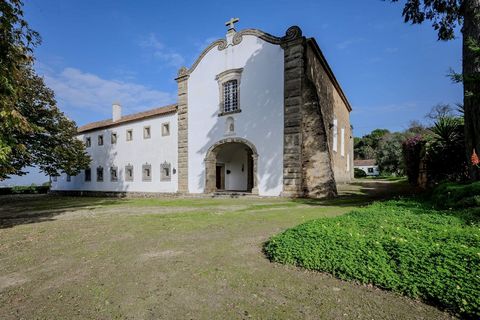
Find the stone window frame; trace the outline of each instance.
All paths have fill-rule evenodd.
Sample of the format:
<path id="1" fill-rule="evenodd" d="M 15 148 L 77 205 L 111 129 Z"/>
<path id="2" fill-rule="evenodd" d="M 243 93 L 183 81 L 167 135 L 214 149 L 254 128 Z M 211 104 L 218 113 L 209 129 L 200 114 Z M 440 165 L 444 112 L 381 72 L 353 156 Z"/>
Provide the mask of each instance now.
<path id="1" fill-rule="evenodd" d="M 97 139 L 98 143 L 98 146 L 103 146 L 104 144 L 103 134 L 99 135 L 98 135 Z"/>
<path id="2" fill-rule="evenodd" d="M 151 126 L 144 126 L 143 129 L 143 138 L 146 139 L 150 139 L 151 137 Z"/>
<path id="3" fill-rule="evenodd" d="M 151 164 L 145 163 L 146 164 L 142 165 L 142 181 L 147 182 L 151 182 L 152 180 L 152 168 Z M 148 171 L 149 175 L 146 174 Z"/>
<path id="4" fill-rule="evenodd" d="M 133 141 L 133 129 L 126 129 L 126 141 Z"/>
<path id="5" fill-rule="evenodd" d="M 340 144 L 340 151 L 341 157 L 345 157 L 345 127 L 341 127 L 341 131 Z"/>
<path id="6" fill-rule="evenodd" d="M 111 131 L 111 144 L 114 145 L 112 144 L 117 144 L 118 138 L 117 132 L 113 131 L 112 133 Z"/>
<path id="7" fill-rule="evenodd" d="M 171 163 L 170 163 L 166 161 L 160 165 L 160 181 L 165 181 L 163 182 L 171 181 L 172 170 L 171 169 Z"/>
<path id="8" fill-rule="evenodd" d="M 134 169 L 133 165 L 129 164 L 125 166 L 125 181 L 134 181 Z M 128 174 L 129 170 L 131 170 L 131 175 Z"/>
<path id="9" fill-rule="evenodd" d="M 86 148 L 90 148 L 91 146 L 91 137 L 89 136 L 87 137 L 85 137 L 85 146 Z"/>
<path id="10" fill-rule="evenodd" d="M 162 123 L 161 128 L 162 132 L 162 136 L 170 136 L 170 122 L 164 122 L 166 123 Z"/>
<path id="11" fill-rule="evenodd" d="M 104 168 L 101 166 L 100 166 L 96 168 L 96 181 L 99 182 L 103 182 L 104 180 Z"/>
<path id="12" fill-rule="evenodd" d="M 88 168 L 84 170 L 84 181 L 87 182 L 91 182 L 91 168 Z M 87 173 L 88 171 L 88 175 Z"/>
<path id="13" fill-rule="evenodd" d="M 333 142 L 332 150 L 335 152 L 339 151 L 338 150 L 338 119 L 334 118 L 333 120 L 332 129 L 332 144 Z"/>
<path id="14" fill-rule="evenodd" d="M 218 116 L 222 116 L 241 112 L 241 93 L 240 89 L 241 85 L 241 79 L 243 68 L 239 68 L 235 69 L 230 69 L 222 72 L 215 77 L 216 82 L 217 80 L 219 91 L 219 107 L 218 105 L 219 111 Z M 224 88 L 224 84 L 235 79 L 237 82 L 237 109 L 232 111 L 225 112 L 225 108 L 224 103 L 225 103 Z"/>
<path id="15" fill-rule="evenodd" d="M 110 181 L 113 182 L 118 182 L 118 168 L 115 166 L 111 166 L 110 169 Z"/>

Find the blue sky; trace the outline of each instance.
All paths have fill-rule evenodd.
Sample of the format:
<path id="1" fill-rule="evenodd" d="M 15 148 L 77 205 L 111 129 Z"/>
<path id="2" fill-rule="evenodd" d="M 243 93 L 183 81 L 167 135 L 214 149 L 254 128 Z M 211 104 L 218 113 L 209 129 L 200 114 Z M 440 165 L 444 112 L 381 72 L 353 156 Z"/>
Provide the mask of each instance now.
<path id="1" fill-rule="evenodd" d="M 237 29 L 258 28 L 280 37 L 290 25 L 299 25 L 307 37 L 315 37 L 352 105 L 352 122 L 356 136 L 360 136 L 376 128 L 387 128 L 393 131 L 406 129 L 411 120 L 422 120 L 431 107 L 438 103 L 456 103 L 462 101 L 462 87 L 453 83 L 446 76 L 450 68 L 461 70 L 461 39 L 440 43 L 430 24 L 412 26 L 404 23 L 401 16 L 402 2 L 393 4 L 379 0 L 268 1 L 119 1 L 25 0 L 26 18 L 34 29 L 41 33 L 43 44 L 35 50 L 38 72 L 45 77 L 47 84 L 54 90 L 61 109 L 79 125 L 111 117 L 111 102 L 120 101 L 126 114 L 160 106 L 176 101 L 176 84 L 174 80 L 178 68 L 183 65 L 190 66 L 204 47 L 217 38 L 224 37 L 226 30 L 224 22 L 232 17 L 240 17 Z"/>

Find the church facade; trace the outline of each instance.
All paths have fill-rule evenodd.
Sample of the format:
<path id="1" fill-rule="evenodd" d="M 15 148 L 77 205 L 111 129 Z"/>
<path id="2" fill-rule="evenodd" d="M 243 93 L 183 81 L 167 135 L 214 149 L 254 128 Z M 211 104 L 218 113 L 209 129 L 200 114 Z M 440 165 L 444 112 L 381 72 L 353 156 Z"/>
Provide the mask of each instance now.
<path id="1" fill-rule="evenodd" d="M 92 160 L 91 167 L 74 177 L 62 175 L 52 181 L 52 191 L 211 194 L 217 192 L 244 192 L 262 196 L 313 197 L 335 196 L 337 184 L 349 182 L 353 176 L 353 136 L 349 118 L 351 107 L 315 40 L 304 36 L 297 26 L 289 28 L 284 36 L 277 37 L 256 29 L 235 30 L 233 18 L 227 24 L 229 28 L 225 39 L 216 40 L 205 49 L 190 68 L 181 68 L 177 74 L 178 99 L 176 104 L 122 117 L 120 104 L 113 104 L 112 119 L 88 124 L 78 129 L 78 138 L 84 141 Z"/>

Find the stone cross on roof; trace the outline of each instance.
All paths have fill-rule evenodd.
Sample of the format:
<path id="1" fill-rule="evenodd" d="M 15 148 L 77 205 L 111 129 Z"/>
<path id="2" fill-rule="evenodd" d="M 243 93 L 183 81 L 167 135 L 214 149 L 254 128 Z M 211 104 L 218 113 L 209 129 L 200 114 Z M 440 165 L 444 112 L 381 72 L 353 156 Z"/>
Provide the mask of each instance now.
<path id="1" fill-rule="evenodd" d="M 234 24 L 238 22 L 239 22 L 239 18 L 231 18 L 230 20 L 225 23 L 225 25 L 228 27 L 228 31 L 233 30 L 235 30 L 235 26 Z"/>

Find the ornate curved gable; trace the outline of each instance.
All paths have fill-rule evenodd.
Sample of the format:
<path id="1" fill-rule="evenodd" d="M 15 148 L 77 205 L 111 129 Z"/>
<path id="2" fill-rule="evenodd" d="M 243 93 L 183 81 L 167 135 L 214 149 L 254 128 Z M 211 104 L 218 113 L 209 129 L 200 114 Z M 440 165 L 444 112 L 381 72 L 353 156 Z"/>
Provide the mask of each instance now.
<path id="1" fill-rule="evenodd" d="M 224 39 L 219 39 L 213 42 L 206 48 L 202 52 L 190 68 L 182 67 L 178 72 L 178 78 L 190 75 L 209 51 L 216 47 L 220 51 L 224 50 L 230 45 L 234 46 L 239 44 L 243 41 L 243 36 L 249 36 L 247 35 L 255 36 L 263 40 L 272 44 L 279 45 L 285 42 L 290 41 L 302 37 L 302 33 L 301 29 L 297 26 L 290 26 L 283 37 L 278 37 L 265 32 L 258 29 L 245 29 L 238 32 L 233 36 L 232 44 L 228 44 L 228 42 Z"/>

